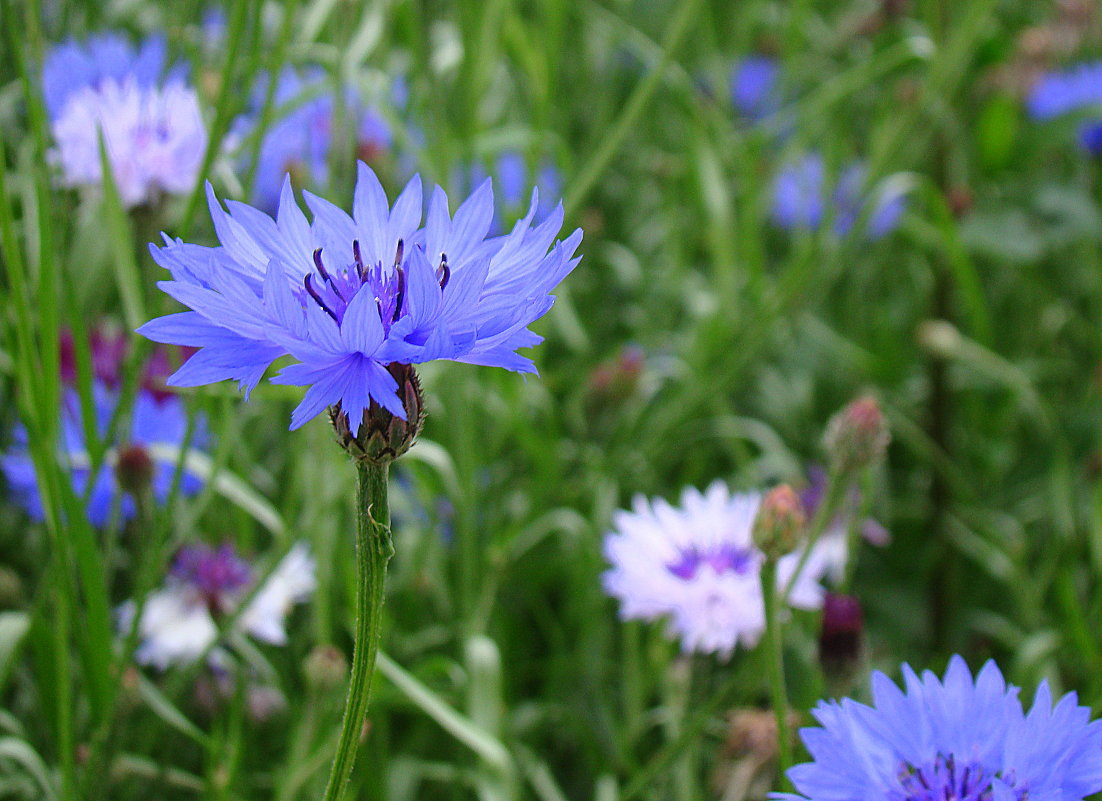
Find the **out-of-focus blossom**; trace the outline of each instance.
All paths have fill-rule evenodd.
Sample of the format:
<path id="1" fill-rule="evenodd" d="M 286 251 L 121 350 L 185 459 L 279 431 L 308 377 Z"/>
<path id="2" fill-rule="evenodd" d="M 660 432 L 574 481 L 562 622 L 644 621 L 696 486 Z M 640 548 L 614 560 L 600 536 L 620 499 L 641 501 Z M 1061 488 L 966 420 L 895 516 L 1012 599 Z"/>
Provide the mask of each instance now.
<path id="1" fill-rule="evenodd" d="M 760 493 L 732 494 L 723 482 L 715 482 L 703 493 L 691 487 L 683 491 L 680 508 L 660 499 L 652 501 L 637 495 L 631 511 L 618 511 L 613 519 L 614 530 L 605 537 L 604 554 L 613 567 L 602 575 L 605 591 L 620 601 L 620 616 L 624 619 L 669 619 L 671 632 L 680 638 L 684 650 L 729 655 L 738 643 L 753 647 L 764 631 L 765 621 L 760 576 L 764 556 L 752 541 L 752 528 L 762 499 Z M 791 588 L 788 600 L 793 607 L 811 609 L 820 607 L 824 591 L 819 582 L 824 566 L 814 550 Z M 780 557 L 777 568 L 779 587 L 788 586 L 802 554 L 799 550 Z"/>
<path id="2" fill-rule="evenodd" d="M 864 617 L 861 603 L 856 596 L 828 592 L 825 596 L 819 635 L 819 663 L 828 679 L 842 681 L 852 676 L 860 662 L 863 645 Z"/>
<path id="3" fill-rule="evenodd" d="M 289 172 L 296 188 L 325 186 L 328 182 L 336 107 L 332 82 L 319 67 L 299 71 L 287 65 L 279 74 L 274 94 L 270 125 L 262 134 L 256 169 L 253 203 L 270 214 L 278 208 L 284 178 Z M 393 136 L 390 125 L 377 106 L 366 104 L 357 90 L 350 87 L 344 91 L 344 113 L 355 123 L 357 153 L 362 160 L 371 161 L 391 148 Z M 253 94 L 251 107 L 234 125 L 233 140 L 242 148 L 242 159 L 251 158 L 253 137 L 257 135 L 257 127 L 263 122 L 261 113 L 270 77 L 263 76 Z"/>
<path id="4" fill-rule="evenodd" d="M 1047 73 L 1034 85 L 1027 98 L 1027 107 L 1032 117 L 1039 120 L 1046 120 L 1074 112 L 1079 112 L 1088 117 L 1080 127 L 1079 141 L 1083 149 L 1096 156 L 1102 155 L 1102 61 L 1081 64 L 1066 71 Z"/>
<path id="5" fill-rule="evenodd" d="M 96 526 L 106 525 L 117 500 L 122 521 L 131 518 L 136 510 L 133 499 L 123 489 L 135 491 L 137 486 L 121 487 L 118 471 L 122 470 L 123 481 L 139 472 L 148 477 L 155 500 L 165 501 L 171 487 L 178 452 L 187 432 L 187 412 L 179 397 L 164 390 L 164 381 L 171 369 L 167 350 L 159 347 L 142 367 L 142 376 L 129 419 L 123 419 L 117 429 L 126 435 L 110 445 L 103 465 L 92 476 L 79 395 L 74 387 L 77 375 L 75 349 L 72 334 L 66 330 L 61 336 L 60 369 L 65 388 L 62 399 L 58 457 L 69 470 L 77 496 L 88 494 L 88 518 Z M 106 435 L 118 408 L 122 370 L 127 351 L 125 336 L 105 326 L 96 326 L 89 331 L 89 353 L 92 375 L 92 416 L 99 436 Z M 0 458 L 0 466 L 12 491 L 33 519 L 43 520 L 44 512 L 28 444 L 26 428 L 19 424 L 14 431 L 12 448 Z M 202 487 L 201 478 L 185 469 L 181 477 L 180 490 L 189 495 Z M 190 443 L 193 450 L 202 448 L 206 437 L 205 421 L 199 417 Z"/>
<path id="6" fill-rule="evenodd" d="M 1023 801 L 1041 799 L 1079 801 L 1102 790 L 1102 722 L 1090 721 L 1091 709 L 1079 705 L 1075 693 L 1066 694 L 1055 706 L 1047 683 L 1040 684 L 1029 712 L 1024 712 L 1016 687 L 1008 686 L 994 662 L 988 662 L 974 679 L 962 657 L 953 656 L 943 680 L 927 670 L 920 678 L 909 666 L 903 665 L 904 691 L 881 672 L 872 674 L 873 707 L 847 699 L 820 703 L 813 713 L 821 728 L 805 728 L 800 733 L 813 761 L 792 767 L 787 774 L 796 789 L 796 794 L 776 794 L 773 798 L 824 801 L 859 799 L 866 801 Z"/>
<path id="7" fill-rule="evenodd" d="M 781 228 L 817 230 L 828 220 L 832 221 L 834 232 L 840 236 L 847 234 L 864 214 L 868 215 L 865 224 L 865 235 L 871 239 L 881 239 L 898 226 L 906 205 L 906 188 L 901 180 L 886 180 L 870 190 L 867 179 L 867 169 L 862 163 L 854 163 L 845 168 L 832 189 L 828 183 L 824 162 L 819 154 L 811 153 L 780 171 L 774 180 L 772 217 Z"/>
<path id="8" fill-rule="evenodd" d="M 110 450 L 105 461 L 93 476 L 86 442 L 78 392 L 70 389 L 65 391 L 62 402 L 58 459 L 68 468 L 76 495 L 81 497 L 88 493 L 87 515 L 92 525 L 101 526 L 108 524 L 114 504 L 118 503 L 121 519 L 127 520 L 137 512 L 134 501 L 128 493 L 122 492 L 115 469 L 119 454 L 133 448 L 143 448 L 153 461 L 152 490 L 155 499 L 163 502 L 169 495 L 175 468 L 175 455 L 183 443 L 187 429 L 187 413 L 179 397 L 159 399 L 143 389 L 135 397 L 126 440 Z M 12 447 L 0 459 L 0 466 L 13 493 L 34 520 L 44 519 L 44 510 L 29 448 L 27 431 L 21 424 L 15 428 Z M 92 387 L 93 413 L 99 435 L 105 435 L 115 414 L 119 398 L 117 391 L 97 381 Z M 202 479 L 185 468 L 181 477 L 180 492 L 192 495 L 202 487 Z M 192 448 L 201 447 L 204 437 L 201 420 L 192 441 Z"/>
<path id="9" fill-rule="evenodd" d="M 779 82 L 779 66 L 776 60 L 770 57 L 757 55 L 744 58 L 732 68 L 730 80 L 730 93 L 733 105 L 740 114 L 752 121 L 757 121 L 777 111 L 780 107 Z"/>
<path id="10" fill-rule="evenodd" d="M 430 200 L 425 227 L 421 228 L 422 196 L 419 176 L 411 180 L 391 209 L 376 174 L 361 162 L 351 216 L 320 197 L 304 192 L 315 218 L 311 226 L 295 202 L 289 181 L 285 180 L 276 221 L 246 204 L 230 202 L 228 214 L 209 190 L 210 210 L 222 247 L 209 248 L 168 239 L 164 248 L 152 248 L 154 259 L 171 272 L 174 280 L 160 283 L 162 289 L 193 310 L 154 319 L 139 331 L 156 342 L 203 346 L 168 382 L 185 387 L 235 378 L 248 392 L 257 384 L 272 361 L 288 353 L 299 361 L 284 367 L 273 382 L 310 387 L 291 420 L 294 429 L 330 406 L 336 418 L 350 421 L 352 438 L 372 403 L 414 426 L 421 410 L 407 411 L 411 383 L 417 383 L 411 366 L 439 358 L 534 373 L 534 363 L 516 352 L 542 341 L 527 327 L 552 307 L 551 290 L 578 264 L 579 229 L 564 242 L 555 242 L 563 220 L 562 206 L 535 225 L 536 197 L 526 216 L 505 237 L 486 237 L 493 214 L 493 194 L 487 181 L 451 217 L 445 192 L 438 187 Z"/>
<path id="11" fill-rule="evenodd" d="M 502 152 L 493 162 L 492 172 L 488 172 L 481 163 L 474 163 L 465 172 L 460 170 L 453 177 L 453 183 L 467 191 L 472 191 L 489 179 L 494 179 L 499 190 L 495 196 L 494 217 L 490 231 L 501 233 L 509 229 L 513 221 L 524 213 L 535 189 L 539 188 L 539 200 L 537 204 L 537 216 L 543 217 L 552 212 L 562 190 L 562 181 L 559 171 L 549 159 L 542 159 L 534 171 L 530 169 L 527 161 L 521 153 L 511 150 Z"/>
<path id="12" fill-rule="evenodd" d="M 178 69 L 162 81 L 165 70 L 165 45 L 162 37 L 151 37 L 137 50 L 119 35 L 107 34 L 91 38 L 84 45 L 72 40 L 52 48 L 43 65 L 43 90 L 56 147 L 49 156 L 60 167 L 63 183 L 68 186 L 101 186 L 102 178 L 101 137 L 122 203 L 129 207 L 154 200 L 161 192 L 184 193 L 195 185 L 207 145 L 207 136 L 195 92 L 185 83 Z"/>
<path id="13" fill-rule="evenodd" d="M 237 613 L 241 603 L 249 594 L 255 580 L 254 569 L 227 544 L 217 549 L 202 545 L 183 548 L 177 556 L 164 586 L 146 597 L 138 626 L 140 642 L 134 656 L 139 663 L 165 669 L 174 664 L 189 664 L 216 645 L 219 619 Z M 285 620 L 293 606 L 307 600 L 316 588 L 315 563 L 306 545 L 299 543 L 292 548 L 236 618 L 235 631 L 274 645 L 286 645 Z M 124 635 L 132 626 L 139 607 L 134 601 L 127 601 L 118 610 L 119 629 Z M 217 649 L 213 654 L 217 663 L 225 660 Z"/>

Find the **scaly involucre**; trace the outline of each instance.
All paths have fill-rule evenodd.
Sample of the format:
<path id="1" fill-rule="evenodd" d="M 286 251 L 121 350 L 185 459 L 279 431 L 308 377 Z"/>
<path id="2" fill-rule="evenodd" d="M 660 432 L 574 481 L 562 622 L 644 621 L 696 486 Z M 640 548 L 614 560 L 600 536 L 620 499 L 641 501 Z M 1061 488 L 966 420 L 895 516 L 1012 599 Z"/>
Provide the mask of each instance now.
<path id="1" fill-rule="evenodd" d="M 532 360 L 515 353 L 542 340 L 527 327 L 549 310 L 555 299 L 549 293 L 580 261 L 573 255 L 582 237 L 579 229 L 563 242 L 554 241 L 564 220 L 561 204 L 541 222 L 534 224 L 538 198 L 534 191 L 529 213 L 505 236 L 486 238 L 493 215 L 493 193 L 488 180 L 451 215 L 444 190 L 434 189 L 422 228 L 422 185 L 415 175 L 391 207 L 373 170 L 360 162 L 352 216 L 317 195 L 302 192 L 314 217 L 311 224 L 296 203 L 288 179 L 284 183 L 276 219 L 240 202 L 228 201 L 224 210 L 208 185 L 208 205 L 221 246 L 210 248 L 167 238 L 165 247 L 151 249 L 155 260 L 173 274 L 160 288 L 192 310 L 161 317 L 138 329 L 153 341 L 201 347 L 168 381 L 175 386 L 196 386 L 234 378 L 248 394 L 274 360 L 288 354 L 296 360 L 271 379 L 275 383 L 310 387 L 292 416 L 292 429 L 300 426 L 327 407 L 338 403 L 351 420 L 357 420 L 373 401 L 404 420 L 405 413 L 387 364 L 418 364 L 438 359 L 501 367 L 518 372 L 536 372 Z"/>

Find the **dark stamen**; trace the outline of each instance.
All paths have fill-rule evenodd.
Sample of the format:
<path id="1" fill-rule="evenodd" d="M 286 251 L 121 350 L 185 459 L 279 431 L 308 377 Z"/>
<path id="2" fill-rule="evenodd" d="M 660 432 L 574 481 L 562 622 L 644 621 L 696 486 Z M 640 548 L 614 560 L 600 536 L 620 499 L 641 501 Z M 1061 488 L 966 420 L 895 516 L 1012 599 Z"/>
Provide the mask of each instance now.
<path id="1" fill-rule="evenodd" d="M 365 276 L 366 270 L 362 258 L 359 241 L 355 239 L 352 244 L 353 252 L 359 278 L 360 278 L 361 282 L 365 280 Z"/>
<path id="2" fill-rule="evenodd" d="M 322 257 L 322 248 L 317 248 L 313 253 L 313 260 L 318 272 L 324 280 L 332 284 L 332 279 L 323 264 Z"/>
<path id="3" fill-rule="evenodd" d="M 445 288 L 450 278 L 450 269 L 447 262 L 446 254 L 441 253 L 440 268 L 442 275 L 440 279 L 440 287 L 442 291 Z"/>
<path id="4" fill-rule="evenodd" d="M 400 238 L 397 244 L 395 257 L 394 262 L 394 266 L 397 267 L 400 265 L 403 257 L 404 249 L 404 240 Z"/>
<path id="5" fill-rule="evenodd" d="M 326 304 L 312 285 L 311 279 L 311 275 L 307 274 L 304 279 L 304 286 L 306 290 L 322 310 L 328 314 L 333 320 L 339 323 L 337 316 Z"/>
<path id="6" fill-rule="evenodd" d="M 396 322 L 399 318 L 401 313 L 405 289 L 405 276 L 404 271 L 400 266 L 396 266 L 396 270 L 398 278 L 398 285 L 395 302 L 395 307 L 392 319 L 392 322 Z M 399 239 L 399 254 L 401 251 L 402 243 Z"/>

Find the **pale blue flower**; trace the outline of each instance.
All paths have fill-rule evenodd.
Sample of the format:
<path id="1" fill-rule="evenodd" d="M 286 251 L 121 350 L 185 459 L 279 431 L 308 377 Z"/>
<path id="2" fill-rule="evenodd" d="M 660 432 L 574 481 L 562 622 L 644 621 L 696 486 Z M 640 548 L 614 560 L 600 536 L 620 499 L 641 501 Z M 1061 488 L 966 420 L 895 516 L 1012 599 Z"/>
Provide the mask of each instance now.
<path id="1" fill-rule="evenodd" d="M 303 193 L 315 217 L 311 225 L 295 202 L 289 179 L 285 179 L 275 220 L 246 204 L 229 201 L 227 214 L 208 186 L 209 207 L 221 246 L 209 248 L 167 238 L 164 248 L 151 248 L 155 260 L 172 273 L 173 280 L 160 283 L 162 289 L 192 310 L 152 320 L 138 331 L 154 341 L 201 347 L 168 382 L 176 386 L 195 386 L 234 378 L 248 393 L 275 359 L 289 354 L 296 362 L 283 367 L 272 382 L 309 387 L 291 422 L 295 429 L 327 407 L 338 403 L 350 420 L 359 420 L 373 401 L 400 418 L 406 418 L 388 364 L 417 364 L 438 359 L 501 367 L 518 372 L 535 372 L 534 362 L 516 352 L 542 341 L 527 327 L 549 310 L 555 299 L 549 292 L 574 268 L 582 231 L 576 230 L 564 243 L 555 241 L 564 219 L 561 205 L 536 225 L 537 192 L 526 215 L 504 236 L 486 238 L 495 209 L 489 181 L 483 184 L 451 216 L 444 190 L 434 189 L 423 228 L 421 178 L 412 179 L 391 208 L 375 173 L 361 162 L 351 215 L 310 192 Z"/>
<path id="2" fill-rule="evenodd" d="M 813 761 L 792 767 L 787 773 L 798 793 L 775 795 L 779 799 L 825 801 L 1079 801 L 1102 790 L 1102 721 L 1090 722 L 1091 710 L 1078 704 L 1075 693 L 1066 694 L 1055 706 L 1047 683 L 1041 682 L 1029 712 L 1024 712 L 1016 687 L 1008 686 L 995 663 L 989 661 L 974 679 L 962 657 L 954 656 L 943 679 L 927 671 L 920 678 L 908 665 L 903 666 L 904 686 L 902 690 L 881 672 L 872 674 L 873 707 L 849 700 L 823 702 L 812 712 L 822 728 L 805 728 L 800 733 Z"/>

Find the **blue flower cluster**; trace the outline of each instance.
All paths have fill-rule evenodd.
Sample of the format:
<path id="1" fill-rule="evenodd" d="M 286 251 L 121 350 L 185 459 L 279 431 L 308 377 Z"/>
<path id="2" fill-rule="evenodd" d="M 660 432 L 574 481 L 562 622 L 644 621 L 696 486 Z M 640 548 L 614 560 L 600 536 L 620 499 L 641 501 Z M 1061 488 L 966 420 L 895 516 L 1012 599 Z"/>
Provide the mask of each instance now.
<path id="1" fill-rule="evenodd" d="M 783 228 L 816 230 L 829 221 L 838 236 L 846 235 L 866 214 L 865 231 L 869 239 L 878 239 L 893 231 L 898 225 L 905 209 L 906 194 L 898 183 L 894 187 L 888 182 L 878 191 L 870 193 L 867 187 L 867 169 L 861 162 L 852 163 L 844 169 L 832 189 L 828 184 L 827 173 L 822 157 L 812 152 L 797 162 L 782 169 L 775 178 L 772 215 L 775 222 Z"/>

